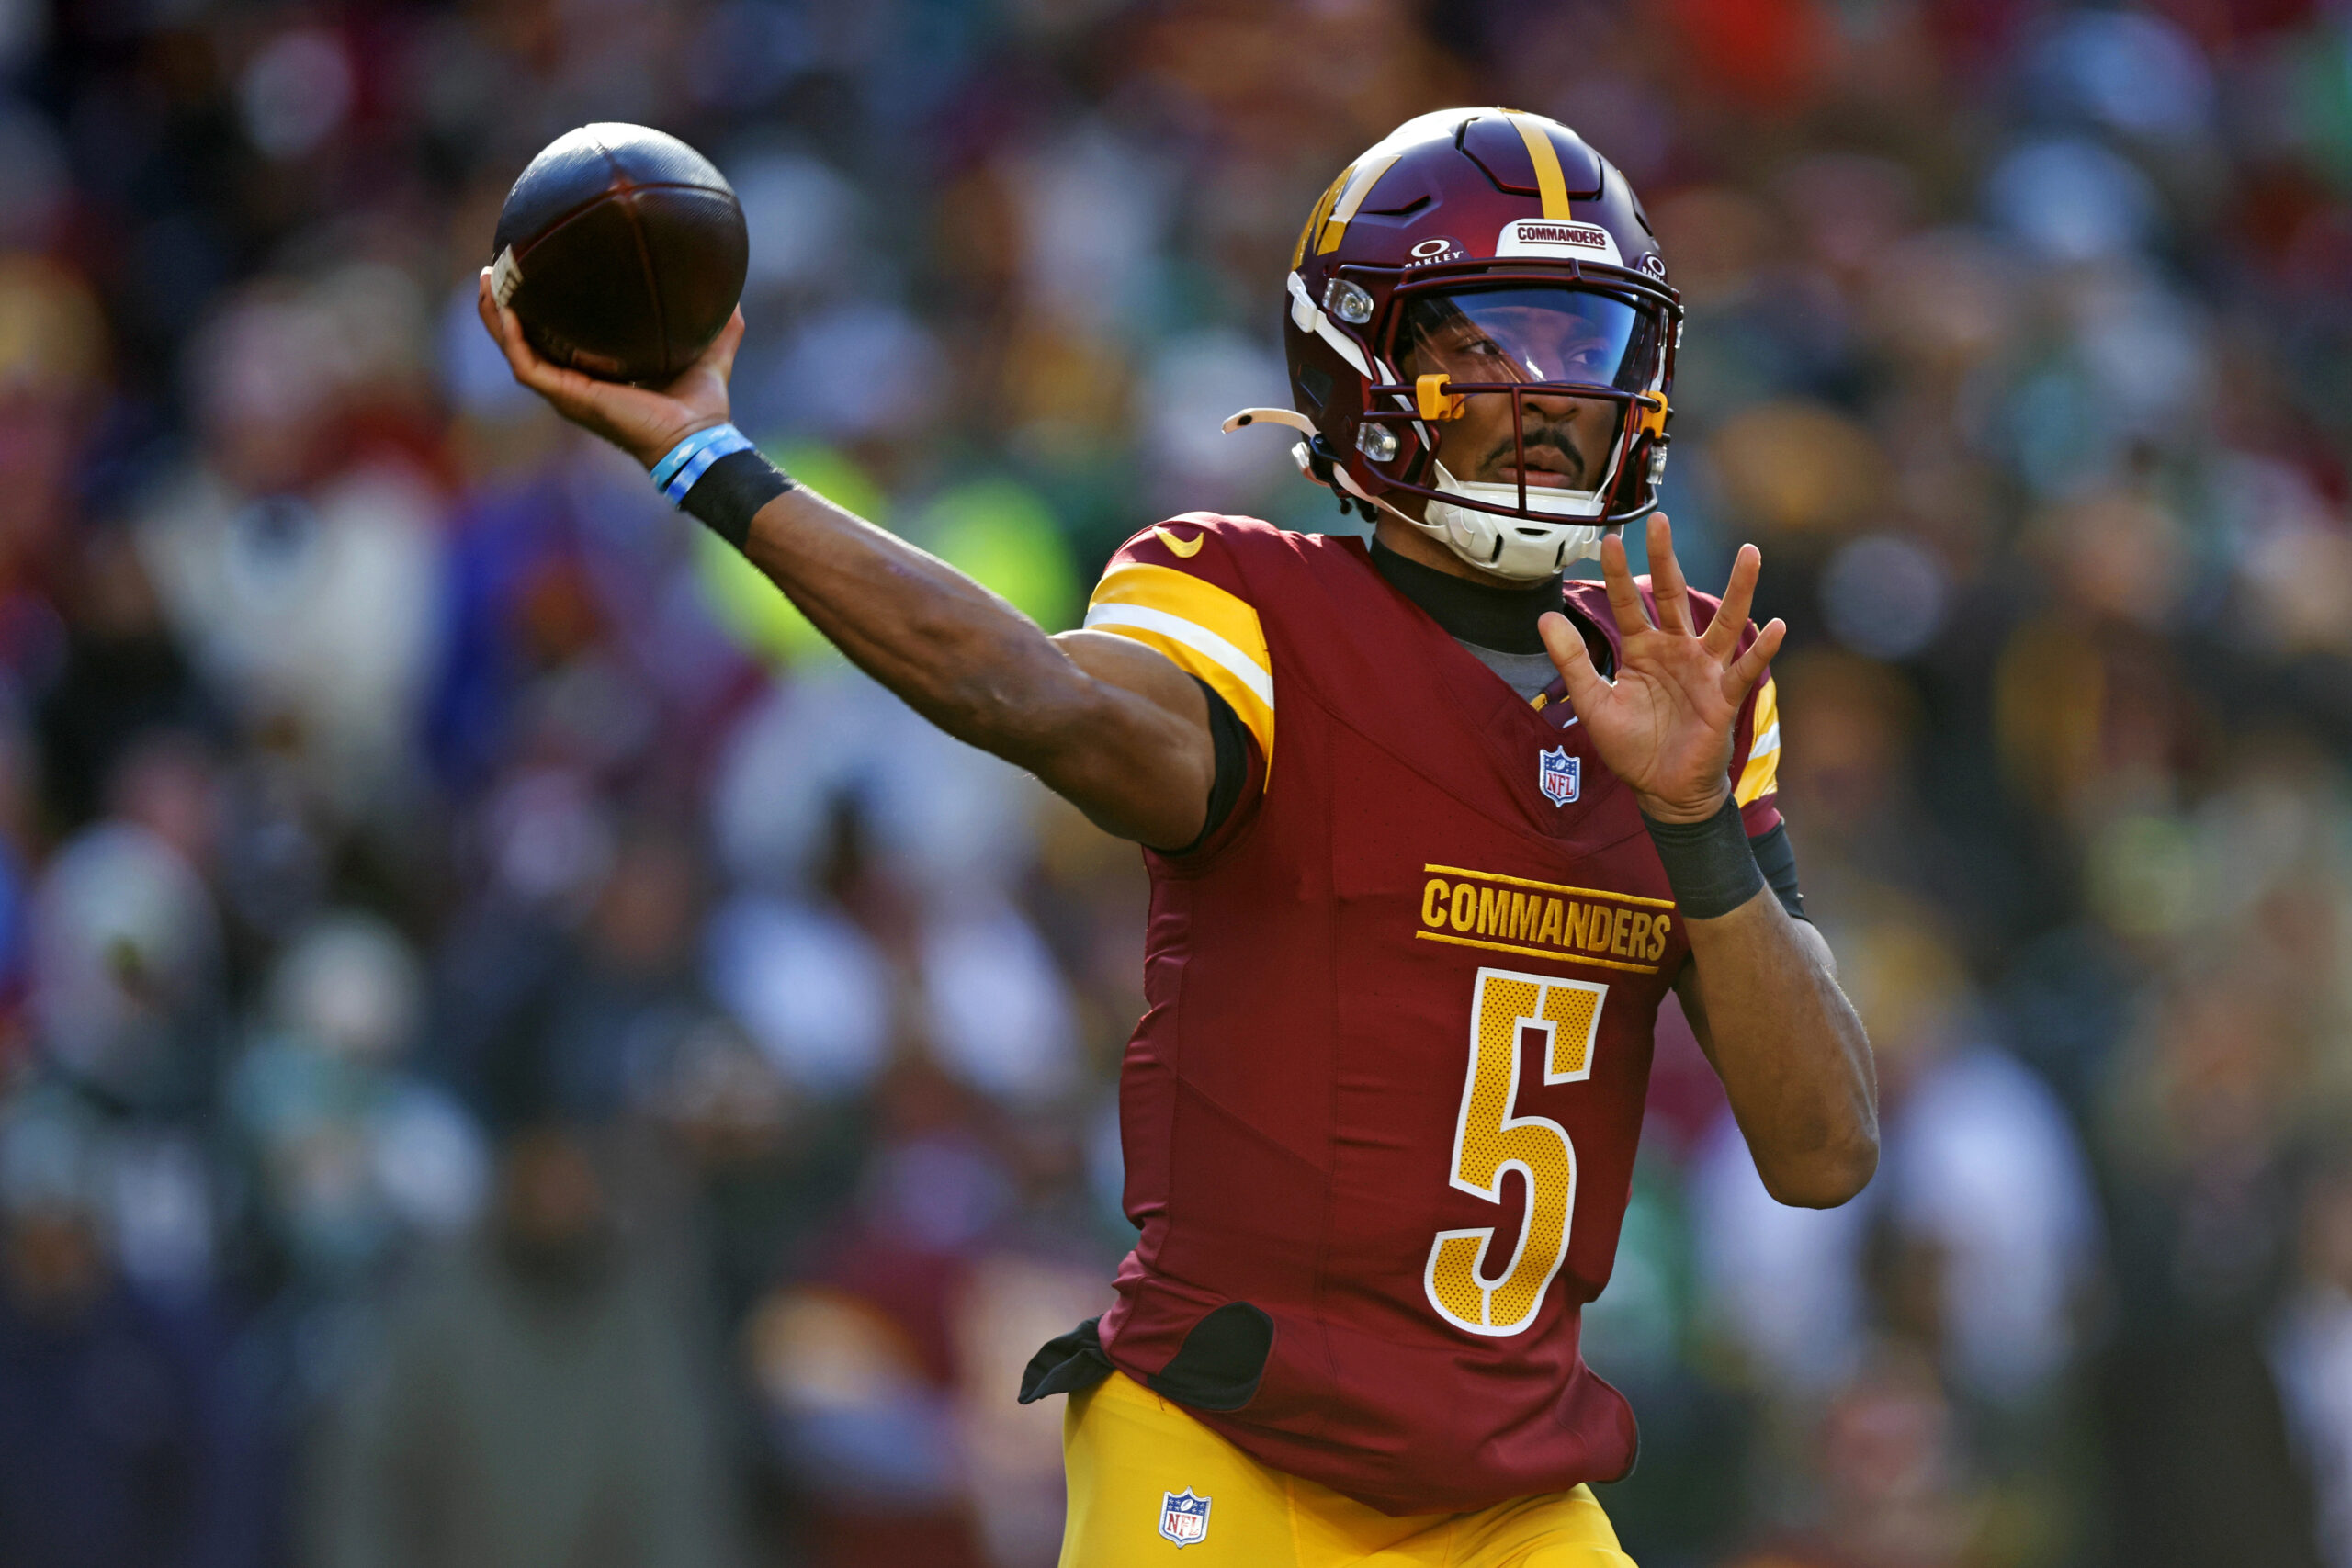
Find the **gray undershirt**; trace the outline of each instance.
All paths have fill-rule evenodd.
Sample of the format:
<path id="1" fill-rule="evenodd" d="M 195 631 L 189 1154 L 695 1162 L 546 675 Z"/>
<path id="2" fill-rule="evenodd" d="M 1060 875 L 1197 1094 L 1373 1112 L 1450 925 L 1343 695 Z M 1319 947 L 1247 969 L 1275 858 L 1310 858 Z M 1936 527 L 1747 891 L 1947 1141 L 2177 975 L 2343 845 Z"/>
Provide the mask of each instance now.
<path id="1" fill-rule="evenodd" d="M 1457 638 L 1460 645 L 1513 689 L 1522 699 L 1530 702 L 1553 682 L 1558 673 L 1547 653 L 1510 653 L 1498 651 Z"/>

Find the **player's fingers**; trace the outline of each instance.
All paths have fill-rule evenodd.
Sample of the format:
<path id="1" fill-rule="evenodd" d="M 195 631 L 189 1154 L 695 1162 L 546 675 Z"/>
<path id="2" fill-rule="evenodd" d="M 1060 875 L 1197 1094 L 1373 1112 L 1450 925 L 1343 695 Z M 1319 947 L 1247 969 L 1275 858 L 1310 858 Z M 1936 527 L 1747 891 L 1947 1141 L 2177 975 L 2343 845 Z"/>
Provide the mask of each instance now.
<path id="1" fill-rule="evenodd" d="M 693 365 L 681 374 L 673 389 L 706 376 L 714 377 L 723 388 L 731 378 L 732 367 L 745 330 L 745 320 L 739 305 L 726 324 Z"/>
<path id="2" fill-rule="evenodd" d="M 1612 533 L 1602 539 L 1600 553 L 1604 585 L 1619 630 L 1623 636 L 1633 637 L 1651 629 L 1640 596 L 1630 571 L 1628 558 L 1622 539 Z"/>
<path id="3" fill-rule="evenodd" d="M 1657 624 L 1661 630 L 1687 635 L 1695 635 L 1687 583 L 1673 551 L 1670 525 L 1664 513 L 1653 513 L 1647 523 L 1648 556 Z"/>
<path id="4" fill-rule="evenodd" d="M 1741 631 L 1747 623 L 1752 606 L 1755 588 L 1760 573 L 1760 553 L 1753 544 L 1742 545 L 1736 558 L 1725 590 L 1714 618 L 1702 639 L 1708 651 L 1717 659 L 1729 659 L 1736 647 Z"/>
<path id="5" fill-rule="evenodd" d="M 1594 667 L 1581 634 L 1561 612 L 1547 612 L 1539 618 L 1538 630 L 1550 658 L 1566 683 L 1569 699 L 1579 714 L 1588 713 L 1608 684 Z"/>
<path id="6" fill-rule="evenodd" d="M 490 292 L 488 274 L 485 270 L 477 304 L 487 327 L 506 359 L 516 380 L 529 389 L 551 396 L 563 387 L 565 371 L 543 359 L 530 344 L 514 310 L 497 302 Z"/>
<path id="7" fill-rule="evenodd" d="M 732 367 L 748 324 L 739 305 L 705 356 L 722 381 L 731 380 Z"/>
<path id="8" fill-rule="evenodd" d="M 1786 628 L 1783 620 L 1774 618 L 1761 630 L 1756 639 L 1727 670 L 1725 679 L 1725 695 L 1736 705 L 1745 702 L 1748 694 L 1762 677 L 1784 639 Z"/>
<path id="9" fill-rule="evenodd" d="M 490 268 L 483 268 L 478 288 L 478 313 L 492 341 L 506 356 L 519 381 L 521 378 L 520 368 L 514 365 L 509 347 L 504 318 L 492 293 Z"/>
<path id="10" fill-rule="evenodd" d="M 519 322 L 512 312 L 497 302 L 492 289 L 490 269 L 484 268 L 481 276 L 478 291 L 478 310 L 490 334 L 508 361 L 518 380 L 523 379 L 524 366 L 517 358 L 518 348 L 525 356 L 533 356 L 519 329 Z"/>

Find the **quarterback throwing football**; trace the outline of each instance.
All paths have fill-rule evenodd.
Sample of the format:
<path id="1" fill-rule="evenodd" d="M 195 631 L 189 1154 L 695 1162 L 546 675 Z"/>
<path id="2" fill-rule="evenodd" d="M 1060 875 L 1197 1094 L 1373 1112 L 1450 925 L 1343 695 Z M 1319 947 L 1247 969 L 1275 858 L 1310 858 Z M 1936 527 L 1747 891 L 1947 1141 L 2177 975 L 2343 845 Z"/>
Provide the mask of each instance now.
<path id="1" fill-rule="evenodd" d="M 1636 1450 L 1632 1412 L 1580 1356 L 1579 1311 L 1607 1282 L 1630 1186 L 1658 1006 L 1674 988 L 1715 1066 L 1767 1188 L 1784 1203 L 1835 1206 L 1863 1188 L 1878 1157 L 1870 1047 L 1803 908 L 1774 799 L 1780 729 L 1769 664 L 1784 627 L 1748 622 L 1760 557 L 1743 547 L 1720 602 L 1686 584 L 1657 507 L 1681 308 L 1646 219 L 1622 175 L 1563 125 L 1530 114 L 1479 107 L 1416 118 L 1343 170 L 1312 210 L 1283 287 L 1294 409 L 1243 411 L 1229 424 L 1293 427 L 1302 468 L 1373 522 L 1370 543 L 1189 513 L 1136 534 L 1111 561 L 1080 630 L 1051 637 L 981 586 L 778 474 L 725 420 L 740 315 L 699 364 L 662 392 L 600 382 L 539 359 L 483 284 L 482 314 L 521 381 L 647 464 L 665 493 L 738 546 L 848 657 L 948 732 L 1032 772 L 1108 830 L 1142 844 L 1153 881 L 1142 1018 L 1120 1084 L 1129 1216 L 1140 1229 L 1111 1311 L 1040 1350 L 1021 1397 L 1067 1396 L 1065 1566 L 1103 1568 L 1167 1561 L 1292 1568 L 1355 1563 L 1555 1568 L 1627 1562 L 1587 1483 L 1623 1475 Z M 1651 577 L 1633 577 L 1616 527 L 1645 517 Z M 1597 556 L 1601 584 L 1563 576 Z"/>

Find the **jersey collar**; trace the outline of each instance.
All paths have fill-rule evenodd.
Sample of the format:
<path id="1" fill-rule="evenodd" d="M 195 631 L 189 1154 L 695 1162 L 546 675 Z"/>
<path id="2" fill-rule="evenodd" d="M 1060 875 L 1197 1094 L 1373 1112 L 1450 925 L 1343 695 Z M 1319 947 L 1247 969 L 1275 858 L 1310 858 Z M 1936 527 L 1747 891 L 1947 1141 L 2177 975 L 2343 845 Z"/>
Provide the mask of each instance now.
<path id="1" fill-rule="evenodd" d="M 1538 654 L 1545 651 L 1536 625 L 1543 613 L 1563 609 L 1563 578 L 1556 576 L 1521 587 L 1488 586 L 1434 569 L 1397 553 L 1375 538 L 1368 544 L 1372 563 L 1388 583 L 1419 607 L 1453 638 L 1503 654 Z"/>

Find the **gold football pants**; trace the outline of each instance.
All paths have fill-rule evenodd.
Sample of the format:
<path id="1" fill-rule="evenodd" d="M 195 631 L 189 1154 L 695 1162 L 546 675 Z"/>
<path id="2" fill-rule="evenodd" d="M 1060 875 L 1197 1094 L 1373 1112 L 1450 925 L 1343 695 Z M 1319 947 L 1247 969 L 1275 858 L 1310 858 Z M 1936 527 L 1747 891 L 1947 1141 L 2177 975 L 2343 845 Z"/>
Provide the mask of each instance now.
<path id="1" fill-rule="evenodd" d="M 1059 1568 L 1634 1568 L 1589 1488 L 1511 1500 L 1475 1513 L 1391 1517 L 1320 1485 L 1261 1464 L 1182 1410 L 1118 1373 L 1095 1387 L 1069 1397 L 1063 1427 L 1069 1510 Z"/>

